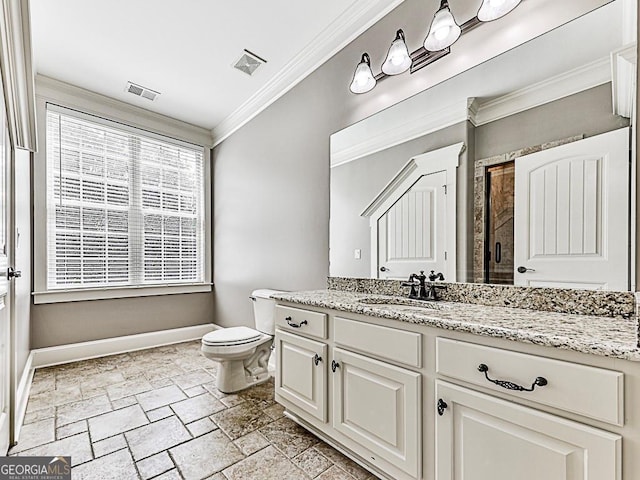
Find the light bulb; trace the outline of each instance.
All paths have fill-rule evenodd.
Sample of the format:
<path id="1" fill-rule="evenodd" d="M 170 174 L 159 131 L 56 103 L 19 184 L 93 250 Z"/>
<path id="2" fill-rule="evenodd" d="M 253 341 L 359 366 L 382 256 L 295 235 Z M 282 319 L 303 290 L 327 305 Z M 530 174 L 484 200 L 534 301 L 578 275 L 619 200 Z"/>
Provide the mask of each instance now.
<path id="1" fill-rule="evenodd" d="M 484 0 L 478 12 L 477 16 L 480 21 L 485 22 L 495 20 L 507 14 L 517 7 L 520 4 L 521 0 Z"/>
<path id="2" fill-rule="evenodd" d="M 441 41 L 445 39 L 449 34 L 451 27 L 447 25 L 445 25 L 435 30 L 434 35 L 436 39 Z"/>
<path id="3" fill-rule="evenodd" d="M 461 30 L 450 11 L 447 0 L 442 0 L 440 8 L 435 14 L 427 36 L 424 42 L 424 48 L 429 51 L 433 52 L 445 49 L 453 44 L 460 36 Z"/>
<path id="4" fill-rule="evenodd" d="M 406 71 L 410 68 L 412 61 L 407 48 L 403 31 L 402 30 L 398 30 L 395 38 L 390 47 L 386 58 L 382 66 L 382 72 L 388 75 L 395 75 L 400 74 Z"/>
<path id="5" fill-rule="evenodd" d="M 350 88 L 351 92 L 358 94 L 367 92 L 373 89 L 377 83 L 370 66 L 370 59 L 367 53 L 362 54 L 361 62 L 357 65 Z"/>

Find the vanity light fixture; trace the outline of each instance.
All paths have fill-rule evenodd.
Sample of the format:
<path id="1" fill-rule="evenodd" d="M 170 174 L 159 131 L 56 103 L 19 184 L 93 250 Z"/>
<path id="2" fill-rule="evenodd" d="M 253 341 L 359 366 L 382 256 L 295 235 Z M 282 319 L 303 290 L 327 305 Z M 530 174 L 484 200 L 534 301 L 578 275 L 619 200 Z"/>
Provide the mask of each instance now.
<path id="1" fill-rule="evenodd" d="M 430 27 L 429 32 L 424 41 L 424 48 L 429 51 L 434 52 L 439 51 L 450 46 L 457 41 L 461 34 L 461 28 L 456 22 L 449 8 L 448 0 L 441 0 L 441 4 L 439 9 L 435 14 Z"/>
<path id="2" fill-rule="evenodd" d="M 357 65 L 352 82 L 349 89 L 355 94 L 365 93 L 373 89 L 377 83 L 370 66 L 370 58 L 367 53 L 363 53 L 360 63 Z"/>
<path id="3" fill-rule="evenodd" d="M 403 30 L 399 29 L 396 34 L 396 38 L 392 43 L 389 49 L 386 59 L 381 68 L 382 72 L 388 75 L 395 75 L 403 73 L 410 68 L 412 61 L 407 47 Z"/>
<path id="4" fill-rule="evenodd" d="M 523 0 L 483 0 L 476 16 L 459 25 L 451 13 L 448 0 L 441 0 L 440 7 L 434 16 L 422 47 L 410 53 L 408 51 L 405 35 L 402 29 L 397 30 L 395 38 L 391 44 L 380 73 L 374 75 L 368 53 L 363 53 L 362 57 L 356 68 L 350 87 L 351 92 L 358 94 L 366 93 L 372 90 L 380 80 L 409 71 L 413 73 L 449 54 L 450 48 L 461 36 L 483 23 L 501 18 L 516 8 Z"/>
<path id="5" fill-rule="evenodd" d="M 484 0 L 478 12 L 477 17 L 481 22 L 486 22 L 498 19 L 507 14 L 517 7 L 520 4 L 521 0 Z"/>

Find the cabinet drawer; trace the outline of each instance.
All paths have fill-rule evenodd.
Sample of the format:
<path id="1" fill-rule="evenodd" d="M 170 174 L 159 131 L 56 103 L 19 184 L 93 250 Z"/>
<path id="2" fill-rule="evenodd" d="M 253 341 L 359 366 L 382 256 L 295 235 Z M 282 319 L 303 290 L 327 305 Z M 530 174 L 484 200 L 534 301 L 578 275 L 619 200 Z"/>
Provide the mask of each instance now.
<path id="1" fill-rule="evenodd" d="M 327 339 L 327 315 L 322 313 L 302 309 L 280 306 L 276 306 L 276 326 L 291 331 L 301 334 L 323 339 Z"/>
<path id="2" fill-rule="evenodd" d="M 457 379 L 497 391 L 613 424 L 623 425 L 623 374 L 618 372 L 494 348 L 441 338 L 437 338 L 437 361 L 436 370 L 438 374 Z M 548 380 L 545 386 L 536 386 L 533 391 L 519 391 L 511 389 L 516 384 L 530 389 L 538 376 Z M 485 374 L 491 379 L 504 381 L 503 386 L 497 385 L 488 380 Z M 487 366 L 487 371 L 483 372 L 478 368 L 481 364 Z"/>
<path id="3" fill-rule="evenodd" d="M 376 357 L 393 361 L 417 368 L 421 367 L 421 344 L 422 336 L 418 333 L 405 331 L 337 317 L 334 317 L 334 340 L 336 344 Z"/>

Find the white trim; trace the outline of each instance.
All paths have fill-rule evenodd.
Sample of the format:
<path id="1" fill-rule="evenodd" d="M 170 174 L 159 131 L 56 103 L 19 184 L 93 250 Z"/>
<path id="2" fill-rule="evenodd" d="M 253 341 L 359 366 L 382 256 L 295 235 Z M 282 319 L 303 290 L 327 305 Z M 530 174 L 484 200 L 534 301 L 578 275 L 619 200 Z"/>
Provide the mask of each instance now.
<path id="1" fill-rule="evenodd" d="M 96 288 L 53 290 L 38 292 L 33 292 L 34 304 L 42 304 L 107 299 L 126 298 L 193 293 L 210 292 L 212 289 L 212 283 L 204 283 L 200 284 L 176 285 L 144 286 L 112 287 Z"/>
<path id="2" fill-rule="evenodd" d="M 154 133 L 205 147 L 212 147 L 211 132 L 204 128 L 195 126 L 109 97 L 45 76 L 37 75 L 35 81 L 37 99 L 43 99 L 47 102 L 85 113 L 105 118 Z"/>
<path id="3" fill-rule="evenodd" d="M 30 25 L 29 0 L 3 0 L 0 12 L 0 67 L 2 71 L 2 80 L 6 102 L 7 118 L 13 147 L 37 151 L 37 142 L 35 105 L 34 86 L 34 73 L 32 61 L 31 30 Z"/>
<path id="4" fill-rule="evenodd" d="M 32 368 L 39 368 L 123 353 L 200 339 L 207 333 L 220 327 L 213 324 L 204 324 L 193 326 L 173 329 L 85 342 L 37 349 L 32 350 Z"/>
<path id="5" fill-rule="evenodd" d="M 14 439 L 19 439 L 20 430 L 23 424 L 26 412 L 29 396 L 35 370 L 33 363 L 33 352 L 30 352 L 24 368 L 16 391 L 15 412 Z"/>
<path id="6" fill-rule="evenodd" d="M 636 75 L 637 53 L 637 46 L 635 42 L 611 52 L 612 97 L 613 103 L 613 113 L 628 118 L 632 118 L 636 93 Z"/>
<path id="7" fill-rule="evenodd" d="M 627 43 L 637 42 L 637 0 L 622 0 L 622 34 L 623 42 Z"/>
<path id="8" fill-rule="evenodd" d="M 350 140 L 348 145 L 343 148 L 337 145 L 339 140 L 337 136 L 340 132 L 331 136 L 331 168 L 333 168 L 392 147 L 405 142 L 459 123 L 469 119 L 469 102 L 465 99 L 436 110 L 418 108 L 413 111 L 427 111 L 428 113 L 418 116 L 407 114 L 404 108 L 392 108 L 379 112 L 378 114 L 348 128 Z"/>
<path id="9" fill-rule="evenodd" d="M 483 125 L 512 115 L 586 90 L 611 81 L 610 59 L 606 57 L 537 83 L 485 102 L 476 98 L 475 107 L 475 115 L 470 116 L 472 123 L 477 126 Z"/>
<path id="10" fill-rule="evenodd" d="M 273 77 L 250 98 L 215 127 L 211 131 L 214 146 L 219 144 L 273 103 L 362 33 L 405 0 L 360 0 L 355 2 L 306 46 Z"/>
<path id="11" fill-rule="evenodd" d="M 378 254 L 378 230 L 379 220 L 411 187 L 420 178 L 425 175 L 445 171 L 447 179 L 446 209 L 447 213 L 445 224 L 446 237 L 445 248 L 446 252 L 456 252 L 457 242 L 456 222 L 457 218 L 457 168 L 459 164 L 459 158 L 466 148 L 465 143 L 461 142 L 425 153 L 412 158 L 398 172 L 365 209 L 360 216 L 369 217 L 371 237 L 371 274 L 372 278 L 378 278 L 379 259 Z M 456 278 L 456 270 L 457 260 L 456 255 L 448 255 L 444 274 L 446 278 Z"/>

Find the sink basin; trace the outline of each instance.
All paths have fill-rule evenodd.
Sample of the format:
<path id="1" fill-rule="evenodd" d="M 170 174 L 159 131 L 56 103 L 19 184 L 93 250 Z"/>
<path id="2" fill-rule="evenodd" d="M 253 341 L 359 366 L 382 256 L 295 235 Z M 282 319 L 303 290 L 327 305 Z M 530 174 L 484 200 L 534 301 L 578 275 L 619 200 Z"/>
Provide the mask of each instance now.
<path id="1" fill-rule="evenodd" d="M 359 303 L 367 306 L 392 310 L 412 311 L 437 310 L 442 310 L 448 307 L 444 305 L 433 301 L 424 301 L 398 297 L 396 298 L 366 298 L 359 300 Z"/>

